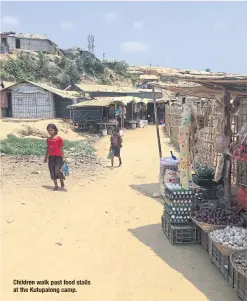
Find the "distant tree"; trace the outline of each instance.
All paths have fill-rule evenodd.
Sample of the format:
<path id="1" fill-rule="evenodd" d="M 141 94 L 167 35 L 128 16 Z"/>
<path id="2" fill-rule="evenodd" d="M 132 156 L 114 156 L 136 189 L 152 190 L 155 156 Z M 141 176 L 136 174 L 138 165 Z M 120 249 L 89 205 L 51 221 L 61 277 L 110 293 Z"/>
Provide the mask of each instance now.
<path id="1" fill-rule="evenodd" d="M 211 72 L 211 69 L 210 68 L 206 68 L 205 71 L 207 72 Z"/>

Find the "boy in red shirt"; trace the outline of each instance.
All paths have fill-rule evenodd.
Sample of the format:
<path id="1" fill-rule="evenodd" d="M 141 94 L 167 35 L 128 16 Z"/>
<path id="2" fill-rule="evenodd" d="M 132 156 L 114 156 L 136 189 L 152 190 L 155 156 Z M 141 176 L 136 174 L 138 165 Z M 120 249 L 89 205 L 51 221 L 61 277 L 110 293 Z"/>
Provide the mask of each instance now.
<path id="1" fill-rule="evenodd" d="M 122 164 L 121 155 L 120 156 L 120 151 L 122 147 L 122 139 L 119 133 L 119 129 L 118 128 L 114 129 L 114 130 L 110 140 L 110 152 L 112 152 L 111 162 L 112 168 L 114 164 L 114 157 L 117 157 L 119 160 L 119 168 Z"/>
<path id="2" fill-rule="evenodd" d="M 50 136 L 47 140 L 47 148 L 46 155 L 44 161 L 44 163 L 46 163 L 48 159 L 48 165 L 51 177 L 51 178 L 54 182 L 55 185 L 54 190 L 58 190 L 58 184 L 57 180 L 59 179 L 61 184 L 61 188 L 64 188 L 65 186 L 64 182 L 65 178 L 64 174 L 60 171 L 65 161 L 63 151 L 63 141 L 61 137 L 57 136 L 58 132 L 56 125 L 52 124 L 47 125 L 47 130 Z"/>

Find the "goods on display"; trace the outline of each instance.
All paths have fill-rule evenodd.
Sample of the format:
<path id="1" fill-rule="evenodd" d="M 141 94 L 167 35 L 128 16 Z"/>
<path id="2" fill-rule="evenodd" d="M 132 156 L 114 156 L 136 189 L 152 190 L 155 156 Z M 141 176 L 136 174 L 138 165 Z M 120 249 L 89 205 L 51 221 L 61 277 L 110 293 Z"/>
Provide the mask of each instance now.
<path id="1" fill-rule="evenodd" d="M 191 208 L 192 206 L 191 201 L 183 200 L 179 201 L 174 201 L 173 203 L 171 202 L 166 201 L 164 207 L 164 216 L 166 216 L 166 217 L 171 224 L 176 225 L 186 224 L 190 222 L 191 220 Z"/>
<path id="2" fill-rule="evenodd" d="M 172 201 L 181 200 L 193 201 L 195 194 L 196 193 L 192 190 L 184 190 L 180 184 L 170 183 L 166 183 L 165 186 L 165 197 L 170 200 Z"/>
<path id="3" fill-rule="evenodd" d="M 241 252 L 235 253 L 232 257 L 232 262 L 233 264 L 239 271 L 240 272 L 247 277 L 247 251 L 243 251 Z"/>
<path id="4" fill-rule="evenodd" d="M 164 178 L 164 183 L 179 183 L 179 177 L 177 176 L 177 172 L 173 170 L 167 169 L 166 170 Z"/>
<path id="5" fill-rule="evenodd" d="M 211 209 L 207 208 L 201 208 L 201 209 L 197 211 L 193 214 L 193 218 L 198 222 L 200 222 L 215 225 L 237 225 L 241 223 L 242 219 L 237 215 L 234 212 L 220 208 Z"/>
<path id="6" fill-rule="evenodd" d="M 195 191 L 191 190 L 184 190 L 181 185 L 172 183 L 166 183 L 165 186 L 165 198 L 164 211 L 164 215 L 171 225 L 183 225 L 187 224 L 191 222 L 191 214 L 193 202 L 195 195 Z"/>
<path id="7" fill-rule="evenodd" d="M 195 172 L 196 173 L 192 175 L 192 179 L 195 184 L 202 187 L 207 188 L 211 188 L 216 186 L 217 184 L 214 180 L 214 173 L 213 169 L 206 166 L 200 166 L 196 168 Z"/>
<path id="8" fill-rule="evenodd" d="M 169 169 L 169 171 L 172 171 L 177 172 L 178 171 L 178 167 L 179 161 L 178 159 L 174 159 L 171 157 L 165 157 L 160 159 L 160 173 L 159 177 L 160 189 L 162 195 L 164 198 L 163 192 L 164 194 L 164 187 L 166 172 L 167 169 Z M 179 179 L 176 179 L 176 183 L 177 181 Z M 173 182 L 175 182 L 174 180 Z M 171 179 L 172 181 L 172 178 Z"/>
<path id="9" fill-rule="evenodd" d="M 236 250 L 240 250 L 247 249 L 247 229 L 245 229 L 241 227 L 233 227 L 227 226 L 226 228 L 222 229 L 218 229 L 210 233 L 210 238 L 211 236 L 212 240 L 216 242 L 224 245 Z"/>

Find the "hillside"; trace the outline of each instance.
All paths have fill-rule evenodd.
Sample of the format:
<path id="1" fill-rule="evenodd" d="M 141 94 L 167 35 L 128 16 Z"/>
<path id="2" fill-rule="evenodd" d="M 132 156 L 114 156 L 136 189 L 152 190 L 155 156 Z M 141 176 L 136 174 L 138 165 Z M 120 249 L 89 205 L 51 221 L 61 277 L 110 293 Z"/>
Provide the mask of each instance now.
<path id="1" fill-rule="evenodd" d="M 24 80 L 28 80 L 36 82 L 44 82 L 59 88 L 63 89 L 72 84 L 81 82 L 113 85 L 118 85 L 129 86 L 133 84 L 134 80 L 131 74 L 127 73 L 128 65 L 124 62 L 102 62 L 89 52 L 80 50 L 76 48 L 64 51 L 64 56 L 60 56 L 27 51 L 19 51 L 12 54 L 0 54 L 0 77 L 2 81 L 20 82 Z"/>

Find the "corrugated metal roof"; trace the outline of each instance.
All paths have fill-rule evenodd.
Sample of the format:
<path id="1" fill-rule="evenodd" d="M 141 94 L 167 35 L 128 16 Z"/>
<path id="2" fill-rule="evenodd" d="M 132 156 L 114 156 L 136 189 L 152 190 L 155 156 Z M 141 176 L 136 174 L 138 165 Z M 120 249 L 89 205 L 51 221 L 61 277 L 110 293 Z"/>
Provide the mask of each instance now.
<path id="1" fill-rule="evenodd" d="M 81 98 L 80 94 L 78 92 L 72 91 L 64 91 L 50 86 L 42 83 L 37 83 L 29 81 L 24 82 L 22 83 L 29 83 L 35 86 L 39 87 L 43 89 L 51 92 L 62 97 L 62 98 L 75 99 Z M 6 90 L 10 88 L 15 85 L 19 84 L 23 84 L 21 83 L 16 83 L 4 82 L 4 89 L 1 90 Z"/>
<path id="2" fill-rule="evenodd" d="M 108 107 L 111 103 L 115 102 L 114 101 L 112 97 L 105 97 L 103 98 L 99 98 L 91 100 L 85 101 L 69 106 L 67 107 L 72 109 L 74 108 L 77 108 L 90 106 L 95 107 Z"/>
<path id="3" fill-rule="evenodd" d="M 143 104 L 153 103 L 153 99 L 134 97 L 129 96 L 125 96 L 123 97 L 99 97 L 99 98 L 81 102 L 73 105 L 68 106 L 69 109 L 73 109 L 85 107 L 91 107 L 89 106 L 96 107 L 107 107 L 111 104 L 116 103 L 122 103 L 123 105 L 127 105 L 127 104 L 132 102 L 137 103 L 145 103 Z M 162 103 L 166 101 L 168 101 L 164 99 L 157 99 L 157 103 Z"/>
<path id="4" fill-rule="evenodd" d="M 129 96 L 125 96 L 121 97 L 98 97 L 94 99 L 86 101 L 81 102 L 77 104 L 68 107 L 73 108 L 75 108 L 89 106 L 99 106 L 108 107 L 110 104 L 115 103 L 121 103 L 125 105 L 132 102 L 140 102 L 141 100 L 141 98 Z"/>
<path id="5" fill-rule="evenodd" d="M 66 91 L 58 89 L 42 83 L 36 83 L 28 81 L 30 83 L 43 89 L 51 92 L 62 97 L 63 98 L 76 99 L 80 97 L 80 94 L 78 92 L 72 91 Z"/>
<path id="6" fill-rule="evenodd" d="M 139 90 L 135 89 L 132 87 L 122 87 L 106 85 L 97 85 L 79 84 L 74 85 L 79 88 L 81 90 L 87 92 L 108 92 L 112 93 L 117 92 L 122 93 L 139 93 Z"/>
<path id="7" fill-rule="evenodd" d="M 16 84 L 17 83 L 11 82 L 3 81 L 4 87 L 4 89 L 6 89 Z M 1 90 L 3 90 L 2 88 Z"/>
<path id="8" fill-rule="evenodd" d="M 17 38 L 30 39 L 45 40 L 50 40 L 46 37 L 38 34 L 28 34 L 18 33 L 14 33 L 16 34 L 11 34 L 8 36 L 12 36 Z"/>

